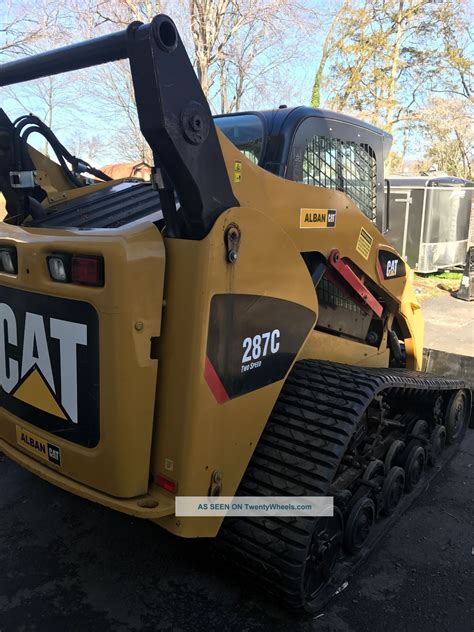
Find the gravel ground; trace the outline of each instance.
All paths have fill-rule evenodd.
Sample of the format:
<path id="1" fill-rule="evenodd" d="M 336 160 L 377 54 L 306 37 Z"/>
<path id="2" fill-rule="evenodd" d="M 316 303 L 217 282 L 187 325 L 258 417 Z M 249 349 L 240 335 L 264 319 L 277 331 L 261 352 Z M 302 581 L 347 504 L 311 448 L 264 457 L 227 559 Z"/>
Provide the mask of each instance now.
<path id="1" fill-rule="evenodd" d="M 474 433 L 471 429 L 453 461 L 442 471 L 374 551 L 367 562 L 350 581 L 348 587 L 336 597 L 317 618 L 298 617 L 281 609 L 255 587 L 243 585 L 229 570 L 216 567 L 210 560 L 209 542 L 177 539 L 150 523 L 130 518 L 90 503 L 53 487 L 23 470 L 4 457 L 0 457 L 0 632 L 56 631 L 93 632 L 222 630 L 243 632 L 257 630 L 289 630 L 331 632 L 418 632 L 429 631 L 472 632 L 474 619 L 474 534 L 473 525 Z"/>

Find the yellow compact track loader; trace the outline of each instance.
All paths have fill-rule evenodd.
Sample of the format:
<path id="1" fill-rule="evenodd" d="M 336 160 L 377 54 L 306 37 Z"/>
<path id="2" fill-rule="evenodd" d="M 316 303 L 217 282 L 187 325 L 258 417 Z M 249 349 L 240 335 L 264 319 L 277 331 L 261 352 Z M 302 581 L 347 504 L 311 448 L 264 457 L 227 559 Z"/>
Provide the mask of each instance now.
<path id="1" fill-rule="evenodd" d="M 0 227 L 0 450 L 29 471 L 70 492 L 125 513 L 151 520 L 180 537 L 218 537 L 226 556 L 295 608 L 319 609 L 419 489 L 419 481 L 446 461 L 463 435 L 471 409 L 471 393 L 462 381 L 422 374 L 423 322 L 407 265 L 382 236 L 390 217 L 384 197 L 383 161 L 392 139 L 384 132 L 349 117 L 305 107 L 213 117 L 172 19 L 160 14 L 148 25 L 134 23 L 125 31 L 1 65 L 0 86 L 129 58 L 140 125 L 154 156 L 153 181 L 114 180 L 69 153 L 47 126 L 31 114 L 12 121 L 0 111 L 0 189 L 6 200 L 7 215 Z M 176 517 L 176 496 L 333 496 L 334 517 Z M 52 161 L 27 144 L 32 132 L 45 136 L 57 158 Z"/>

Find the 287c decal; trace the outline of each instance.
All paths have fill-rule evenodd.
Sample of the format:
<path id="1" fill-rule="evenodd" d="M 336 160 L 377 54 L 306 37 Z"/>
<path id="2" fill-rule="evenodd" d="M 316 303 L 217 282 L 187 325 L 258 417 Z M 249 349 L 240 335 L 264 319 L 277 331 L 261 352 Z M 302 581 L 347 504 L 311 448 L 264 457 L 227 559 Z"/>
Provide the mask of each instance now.
<path id="1" fill-rule="evenodd" d="M 269 331 L 261 334 L 257 334 L 253 337 L 246 337 L 242 344 L 244 351 L 242 358 L 242 365 L 241 370 L 242 372 L 258 368 L 263 364 L 260 358 L 267 356 L 267 354 L 276 354 L 280 348 L 280 329 L 274 329 L 273 331 Z"/>
<path id="2" fill-rule="evenodd" d="M 216 400 L 221 403 L 283 379 L 289 369 L 306 337 L 314 325 L 316 315 L 312 310 L 290 301 L 266 296 L 241 294 L 217 294 L 211 300 L 207 347 L 207 356 L 205 362 L 204 377 Z"/>

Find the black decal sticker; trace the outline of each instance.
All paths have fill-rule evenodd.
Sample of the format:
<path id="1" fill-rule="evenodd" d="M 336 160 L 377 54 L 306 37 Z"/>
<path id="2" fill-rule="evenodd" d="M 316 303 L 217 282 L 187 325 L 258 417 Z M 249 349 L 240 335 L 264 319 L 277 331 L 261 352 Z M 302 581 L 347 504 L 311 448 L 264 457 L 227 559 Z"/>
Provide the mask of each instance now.
<path id="1" fill-rule="evenodd" d="M 40 428 L 67 440 L 89 447 L 95 447 L 99 440 L 99 329 L 98 316 L 93 306 L 87 303 L 18 290 L 0 286 L 0 405 L 17 416 Z M 60 465 L 61 458 L 57 447 L 51 444 L 46 457 L 53 463 Z"/>
<path id="2" fill-rule="evenodd" d="M 209 324 L 205 378 L 218 402 L 223 402 L 282 379 L 288 371 L 307 335 L 313 326 L 316 316 L 312 310 L 290 301 L 263 296 L 223 294 L 212 297 Z"/>
<path id="3" fill-rule="evenodd" d="M 61 452 L 59 447 L 54 445 L 50 443 L 47 444 L 48 452 L 48 460 L 56 465 L 60 466 L 61 464 Z"/>
<path id="4" fill-rule="evenodd" d="M 378 269 L 379 277 L 385 280 L 402 277 L 406 276 L 406 267 L 404 261 L 397 255 L 392 252 L 384 250 L 379 250 L 378 257 Z"/>

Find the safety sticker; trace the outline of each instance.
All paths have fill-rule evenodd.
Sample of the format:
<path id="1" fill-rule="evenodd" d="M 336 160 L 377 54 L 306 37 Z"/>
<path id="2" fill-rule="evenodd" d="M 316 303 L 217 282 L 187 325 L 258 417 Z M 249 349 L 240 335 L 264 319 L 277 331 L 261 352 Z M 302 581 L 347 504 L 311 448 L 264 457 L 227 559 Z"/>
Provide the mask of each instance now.
<path id="1" fill-rule="evenodd" d="M 300 211 L 300 229 L 317 228 L 332 228 L 336 226 L 336 209 L 314 209 L 302 208 Z"/>
<path id="2" fill-rule="evenodd" d="M 17 443 L 24 448 L 43 460 L 59 466 L 61 465 L 61 451 L 59 447 L 48 442 L 16 425 Z"/>
<path id="3" fill-rule="evenodd" d="M 241 182 L 242 176 L 242 163 L 239 161 L 235 161 L 234 164 L 234 182 L 237 183 Z"/>
<path id="4" fill-rule="evenodd" d="M 358 240 L 356 246 L 356 250 L 364 259 L 368 260 L 371 250 L 373 242 L 373 237 L 362 227 L 359 234 Z"/>

